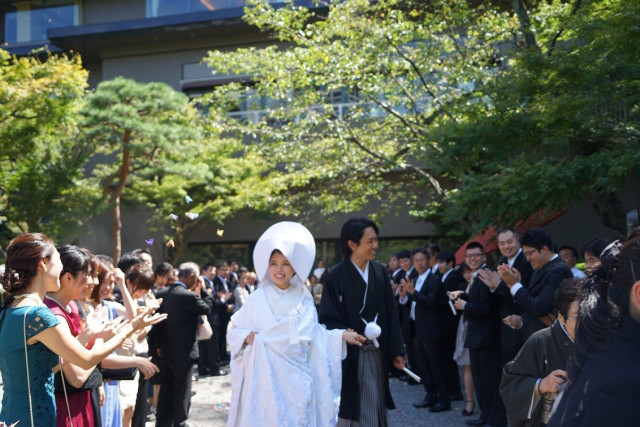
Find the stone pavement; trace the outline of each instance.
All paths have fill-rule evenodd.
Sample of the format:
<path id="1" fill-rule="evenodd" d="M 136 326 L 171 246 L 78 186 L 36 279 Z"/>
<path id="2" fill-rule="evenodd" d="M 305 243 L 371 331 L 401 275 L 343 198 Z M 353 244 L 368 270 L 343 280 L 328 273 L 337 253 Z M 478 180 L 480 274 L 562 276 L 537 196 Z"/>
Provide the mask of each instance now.
<path id="1" fill-rule="evenodd" d="M 410 386 L 393 378 L 390 381 L 391 390 L 397 409 L 389 412 L 389 426 L 394 427 L 411 427 L 426 426 L 443 427 L 464 426 L 465 417 L 461 416 L 461 411 L 464 407 L 464 402 L 452 402 L 452 410 L 440 413 L 431 413 L 426 409 L 417 409 L 412 407 L 412 403 L 421 401 L 424 396 L 424 389 L 420 386 Z M 225 427 L 228 414 L 231 391 L 230 376 L 226 376 L 201 378 L 193 384 L 193 389 L 196 393 L 192 398 L 192 405 L 188 422 L 190 426 L 205 427 Z M 154 419 L 150 418 L 147 427 L 151 427 L 155 425 Z M 470 418 L 477 418 L 478 411 Z"/>
<path id="2" fill-rule="evenodd" d="M 422 386 L 410 386 L 394 378 L 390 380 L 391 391 L 398 409 L 389 412 L 389 427 L 415 427 L 422 426 L 447 427 L 464 426 L 465 418 L 460 413 L 464 406 L 464 402 L 452 402 L 452 410 L 440 413 L 431 413 L 426 409 L 417 409 L 412 407 L 412 403 L 422 400 L 424 393 Z M 192 398 L 192 404 L 188 423 L 195 427 L 225 427 L 228 414 L 231 391 L 230 376 L 201 378 L 193 384 L 193 389 L 196 393 Z M 150 416 L 145 426 L 150 427 L 155 426 L 155 416 Z M 2 381 L 0 377 L 0 400 L 2 396 Z M 477 417 L 477 411 L 471 418 Z"/>

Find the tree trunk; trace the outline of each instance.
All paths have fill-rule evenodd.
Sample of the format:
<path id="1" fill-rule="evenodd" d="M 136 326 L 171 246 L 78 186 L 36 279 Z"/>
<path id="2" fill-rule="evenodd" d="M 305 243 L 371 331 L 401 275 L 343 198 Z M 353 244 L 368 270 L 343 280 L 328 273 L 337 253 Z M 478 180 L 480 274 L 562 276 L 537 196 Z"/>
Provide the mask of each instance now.
<path id="1" fill-rule="evenodd" d="M 184 262 L 191 260 L 181 260 L 188 247 L 190 240 L 198 233 L 205 229 L 210 222 L 202 217 L 200 217 L 180 230 L 174 239 L 175 251 L 172 261 L 172 265 L 177 266 L 181 261 Z"/>
<path id="2" fill-rule="evenodd" d="M 120 197 L 117 197 L 114 203 L 112 214 L 112 228 L 111 232 L 112 246 L 112 258 L 117 265 L 121 255 L 121 228 L 122 226 L 120 214 Z"/>
<path id="3" fill-rule="evenodd" d="M 525 42 L 525 49 L 536 48 L 534 49 L 539 50 L 536 39 L 534 34 L 531 30 L 531 26 L 529 17 L 525 6 L 522 0 L 512 0 L 513 7 L 516 14 L 518 18 Z"/>
<path id="4" fill-rule="evenodd" d="M 110 200 L 113 204 L 112 219 L 112 254 L 114 261 L 116 264 L 120 258 L 122 250 L 121 245 L 121 229 L 122 227 L 120 211 L 120 199 L 128 178 L 131 162 L 131 151 L 129 145 L 131 134 L 131 130 L 126 130 L 123 139 L 123 145 L 122 162 L 118 179 L 118 183 L 111 194 Z"/>
<path id="5" fill-rule="evenodd" d="M 585 190 L 585 197 L 589 203 L 596 212 L 602 224 L 618 232 L 623 236 L 627 236 L 627 226 L 625 213 L 628 211 L 615 193 L 608 191 L 600 191 L 595 189 Z"/>

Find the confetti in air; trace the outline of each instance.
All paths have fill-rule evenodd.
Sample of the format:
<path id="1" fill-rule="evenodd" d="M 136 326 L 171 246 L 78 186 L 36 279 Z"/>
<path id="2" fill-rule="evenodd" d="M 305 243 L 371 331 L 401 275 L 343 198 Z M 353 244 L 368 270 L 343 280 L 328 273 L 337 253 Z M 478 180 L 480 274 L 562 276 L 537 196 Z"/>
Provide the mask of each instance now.
<path id="1" fill-rule="evenodd" d="M 217 229 L 217 234 L 220 238 L 221 237 L 223 236 L 224 230 L 222 229 Z"/>
<path id="2" fill-rule="evenodd" d="M 185 198 L 186 202 L 189 203 L 193 202 L 193 200 L 190 196 L 186 195 Z"/>
<path id="3" fill-rule="evenodd" d="M 185 214 L 189 219 L 194 220 L 198 218 L 200 214 L 196 213 L 189 212 Z"/>
<path id="4" fill-rule="evenodd" d="M 175 244 L 173 239 L 169 239 L 171 240 L 167 241 L 166 246 L 167 247 L 175 248 Z"/>
<path id="5" fill-rule="evenodd" d="M 178 218 L 178 215 L 176 215 L 172 213 L 172 214 L 169 215 L 169 217 L 173 220 L 178 220 L 179 216 Z"/>
<path id="6" fill-rule="evenodd" d="M 150 246 L 153 245 L 154 241 L 154 240 L 152 237 L 151 239 L 147 239 L 145 240 L 146 244 Z"/>

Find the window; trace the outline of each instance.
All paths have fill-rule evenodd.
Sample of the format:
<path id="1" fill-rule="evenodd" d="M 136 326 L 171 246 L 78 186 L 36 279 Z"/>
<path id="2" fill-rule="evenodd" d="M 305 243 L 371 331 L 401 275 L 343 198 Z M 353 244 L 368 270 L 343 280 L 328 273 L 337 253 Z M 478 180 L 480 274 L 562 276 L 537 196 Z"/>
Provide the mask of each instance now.
<path id="1" fill-rule="evenodd" d="M 7 7 L 9 10 L 4 14 L 5 26 L 5 32 L 4 39 L 5 43 L 22 43 L 26 42 L 47 40 L 47 29 L 65 27 L 79 25 L 80 0 L 37 0 L 35 1 L 20 2 L 10 3 Z"/>
<path id="2" fill-rule="evenodd" d="M 246 0 L 146 0 L 146 17 L 156 17 L 192 13 L 197 12 L 210 11 L 240 7 L 245 7 Z"/>

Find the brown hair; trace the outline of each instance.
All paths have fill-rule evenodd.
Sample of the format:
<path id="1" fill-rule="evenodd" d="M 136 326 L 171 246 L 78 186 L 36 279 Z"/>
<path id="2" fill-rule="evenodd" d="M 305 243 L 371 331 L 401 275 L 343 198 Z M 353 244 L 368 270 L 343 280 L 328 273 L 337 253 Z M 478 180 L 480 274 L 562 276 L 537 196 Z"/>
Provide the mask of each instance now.
<path id="1" fill-rule="evenodd" d="M 40 233 L 27 233 L 13 239 L 8 246 L 6 250 L 7 257 L 5 273 L 1 280 L 3 287 L 9 294 L 14 295 L 21 293 L 29 286 L 38 273 L 38 264 L 41 259 L 50 259 L 56 249 L 53 241 L 45 235 Z"/>
<path id="2" fill-rule="evenodd" d="M 100 289 L 106 277 L 113 272 L 113 271 L 110 265 L 101 261 L 96 257 L 99 263 L 98 272 L 97 278 L 98 277 L 99 284 L 92 289 L 89 299 L 94 302 L 99 302 Z"/>
<path id="3" fill-rule="evenodd" d="M 81 251 L 82 250 L 89 255 L 91 268 L 91 276 L 94 277 L 98 277 L 102 270 L 103 269 L 103 265 L 100 259 L 87 248 L 81 248 Z"/>
<path id="4" fill-rule="evenodd" d="M 131 294 L 138 290 L 143 290 L 147 291 L 153 288 L 155 281 L 153 273 L 146 263 L 143 262 L 132 265 L 128 270 L 126 274 L 126 280 L 128 280 L 131 285 Z"/>

